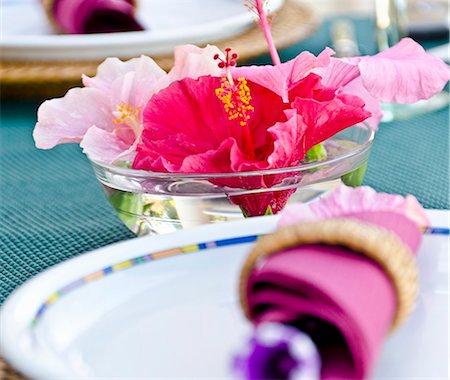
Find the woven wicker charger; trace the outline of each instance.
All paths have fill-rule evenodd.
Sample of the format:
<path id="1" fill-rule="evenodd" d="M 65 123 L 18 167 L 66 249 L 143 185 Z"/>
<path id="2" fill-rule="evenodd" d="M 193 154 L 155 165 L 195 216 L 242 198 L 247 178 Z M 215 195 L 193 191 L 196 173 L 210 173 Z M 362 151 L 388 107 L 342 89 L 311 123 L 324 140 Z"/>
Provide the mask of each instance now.
<path id="1" fill-rule="evenodd" d="M 0 358 L 0 380 L 24 380 L 25 378 L 23 377 L 11 368 L 4 360 Z"/>
<path id="2" fill-rule="evenodd" d="M 61 96 L 71 87 L 80 85 L 80 78 L 83 73 L 91 76 L 95 75 L 99 61 L 71 61 L 35 62 L 3 61 L 0 70 L 1 98 L 16 99 L 33 98 L 37 99 L 57 96 Z M 300 4 L 295 0 L 287 0 L 283 7 L 273 16 L 272 32 L 275 43 L 278 48 L 286 47 L 308 36 L 315 31 L 320 22 L 319 16 L 309 8 Z M 239 55 L 241 63 L 251 58 L 258 56 L 267 52 L 267 46 L 260 29 L 256 25 L 244 33 L 235 37 L 214 43 L 220 48 L 232 47 Z M 173 66 L 173 56 L 154 56 L 155 61 L 163 68 L 167 70 Z"/>

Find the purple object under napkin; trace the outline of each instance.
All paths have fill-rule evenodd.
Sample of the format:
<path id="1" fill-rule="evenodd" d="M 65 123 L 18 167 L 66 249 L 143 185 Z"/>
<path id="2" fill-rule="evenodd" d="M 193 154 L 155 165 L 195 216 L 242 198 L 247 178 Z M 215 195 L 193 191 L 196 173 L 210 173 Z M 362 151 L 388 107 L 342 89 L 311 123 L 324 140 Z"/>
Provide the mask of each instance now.
<path id="1" fill-rule="evenodd" d="M 290 326 L 276 323 L 263 323 L 254 329 L 253 335 L 249 341 L 234 359 L 234 371 L 237 379 L 250 380 L 281 379 L 300 380 L 314 380 L 319 379 L 320 373 L 320 357 L 314 344 L 308 336 L 297 329 Z"/>
<path id="2" fill-rule="evenodd" d="M 53 19 L 64 33 L 73 34 L 99 33 L 137 31 L 143 30 L 143 28 L 135 18 L 134 11 L 134 0 L 54 0 L 51 12 Z"/>
<path id="3" fill-rule="evenodd" d="M 322 362 L 321 379 L 365 379 L 370 375 L 383 342 L 391 326 L 396 310 L 396 293 L 391 281 L 377 263 L 344 247 L 323 245 L 306 245 L 280 252 L 265 259 L 263 264 L 252 271 L 247 283 L 247 297 L 252 320 L 257 324 L 268 322 L 289 323 L 309 334 L 320 352 Z M 415 253 L 420 245 L 422 235 L 417 225 L 401 214 L 385 212 L 364 212 L 357 214 L 350 214 L 345 216 L 384 227 L 394 233 Z"/>

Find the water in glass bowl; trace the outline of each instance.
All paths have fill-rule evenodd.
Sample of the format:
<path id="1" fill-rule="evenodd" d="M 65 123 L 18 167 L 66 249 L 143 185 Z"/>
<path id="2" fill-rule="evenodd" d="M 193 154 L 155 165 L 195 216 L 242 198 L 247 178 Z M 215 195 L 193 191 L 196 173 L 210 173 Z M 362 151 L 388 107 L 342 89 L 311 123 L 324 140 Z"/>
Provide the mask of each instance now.
<path id="1" fill-rule="evenodd" d="M 368 125 L 359 125 L 347 129 L 324 142 L 326 158 L 314 161 L 305 161 L 294 167 L 253 172 L 206 174 L 177 174 L 140 171 L 92 161 L 92 165 L 109 201 L 121 219 L 129 229 L 139 236 L 166 233 L 203 224 L 221 222 L 278 211 L 283 208 L 286 202 L 305 202 L 310 201 L 333 189 L 342 182 L 355 187 L 361 184 L 367 164 L 374 133 Z"/>

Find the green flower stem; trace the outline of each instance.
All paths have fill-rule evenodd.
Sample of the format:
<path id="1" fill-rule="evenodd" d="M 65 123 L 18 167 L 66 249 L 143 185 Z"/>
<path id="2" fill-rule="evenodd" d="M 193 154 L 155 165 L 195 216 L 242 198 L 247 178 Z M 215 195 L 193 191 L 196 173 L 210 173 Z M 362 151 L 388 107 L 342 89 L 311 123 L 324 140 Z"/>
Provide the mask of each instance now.
<path id="1" fill-rule="evenodd" d="M 267 209 L 265 211 L 264 216 L 269 215 L 274 215 L 273 211 L 272 210 L 271 206 L 267 206 Z M 252 216 L 250 215 L 248 215 L 244 208 L 240 207 L 242 213 L 244 217 L 244 218 L 248 218 Z"/>
<path id="2" fill-rule="evenodd" d="M 143 214 L 143 203 L 142 194 L 136 193 L 132 193 L 116 190 L 108 197 L 111 204 L 117 212 L 119 217 L 122 221 L 125 224 L 131 229 L 135 223 L 139 216 Z"/>
<path id="3" fill-rule="evenodd" d="M 327 157 L 327 152 L 323 144 L 319 143 L 320 144 L 317 144 L 307 151 L 306 156 L 307 163 L 308 162 L 324 161 Z"/>
<path id="4" fill-rule="evenodd" d="M 367 168 L 368 162 L 367 162 L 363 164 L 363 165 L 356 169 L 346 174 L 341 177 L 342 182 L 347 186 L 356 187 L 361 185 Z"/>

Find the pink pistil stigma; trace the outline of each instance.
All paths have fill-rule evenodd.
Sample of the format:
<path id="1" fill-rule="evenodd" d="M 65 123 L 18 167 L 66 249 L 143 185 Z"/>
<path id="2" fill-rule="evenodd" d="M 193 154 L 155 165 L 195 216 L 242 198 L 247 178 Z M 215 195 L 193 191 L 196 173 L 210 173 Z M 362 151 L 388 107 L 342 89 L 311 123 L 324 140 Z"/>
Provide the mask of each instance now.
<path id="1" fill-rule="evenodd" d="M 238 53 L 232 53 L 232 49 L 230 48 L 226 48 L 225 51 L 225 59 L 223 59 L 217 54 L 214 55 L 214 59 L 219 61 L 218 66 L 218 67 L 222 69 L 225 68 L 226 74 L 228 80 L 231 85 L 235 85 L 232 77 L 230 68 L 236 66 L 236 61 L 238 57 Z"/>

